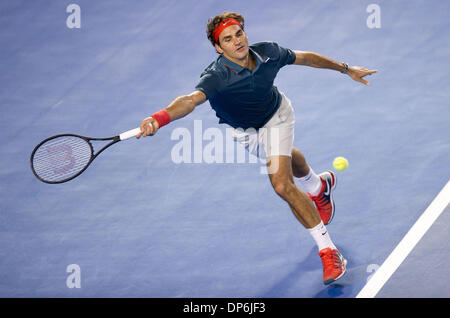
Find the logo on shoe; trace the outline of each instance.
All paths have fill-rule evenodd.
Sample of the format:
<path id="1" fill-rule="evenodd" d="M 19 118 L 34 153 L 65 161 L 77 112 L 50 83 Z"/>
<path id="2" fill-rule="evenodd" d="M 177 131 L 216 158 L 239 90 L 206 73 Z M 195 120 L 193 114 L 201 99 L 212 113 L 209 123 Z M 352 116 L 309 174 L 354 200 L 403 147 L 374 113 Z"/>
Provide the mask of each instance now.
<path id="1" fill-rule="evenodd" d="M 324 194 L 325 196 L 329 196 L 330 194 L 330 187 L 328 182 L 326 181 L 325 180 L 326 186 L 326 191 L 324 191 Z"/>

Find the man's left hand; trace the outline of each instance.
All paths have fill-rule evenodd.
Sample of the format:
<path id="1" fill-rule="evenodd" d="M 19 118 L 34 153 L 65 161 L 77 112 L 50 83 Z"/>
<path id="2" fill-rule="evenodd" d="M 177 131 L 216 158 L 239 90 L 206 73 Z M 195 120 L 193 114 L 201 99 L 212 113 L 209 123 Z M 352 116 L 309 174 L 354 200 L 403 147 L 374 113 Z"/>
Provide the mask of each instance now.
<path id="1" fill-rule="evenodd" d="M 364 79 L 362 78 L 365 77 L 365 76 L 373 74 L 377 72 L 377 70 L 369 70 L 365 68 L 358 66 L 351 66 L 350 68 L 349 66 L 348 72 L 347 74 L 354 80 L 362 83 L 366 85 L 370 85 L 370 83 Z"/>

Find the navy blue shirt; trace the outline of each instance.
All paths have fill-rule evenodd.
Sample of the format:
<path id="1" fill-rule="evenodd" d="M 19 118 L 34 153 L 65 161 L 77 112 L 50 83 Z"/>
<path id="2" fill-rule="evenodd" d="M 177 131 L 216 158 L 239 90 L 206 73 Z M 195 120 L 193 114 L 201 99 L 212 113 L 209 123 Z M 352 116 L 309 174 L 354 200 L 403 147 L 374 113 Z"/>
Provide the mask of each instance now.
<path id="1" fill-rule="evenodd" d="M 249 46 L 250 53 L 255 57 L 257 64 L 253 71 L 238 65 L 221 55 L 204 70 L 198 84 L 195 89 L 204 92 L 219 119 L 219 123 L 226 123 L 233 127 L 246 129 L 252 127 L 258 129 L 268 122 L 279 107 L 281 100 L 281 94 L 273 84 L 278 71 L 284 66 L 295 62 L 295 54 L 292 50 L 284 48 L 273 42 L 261 42 Z"/>

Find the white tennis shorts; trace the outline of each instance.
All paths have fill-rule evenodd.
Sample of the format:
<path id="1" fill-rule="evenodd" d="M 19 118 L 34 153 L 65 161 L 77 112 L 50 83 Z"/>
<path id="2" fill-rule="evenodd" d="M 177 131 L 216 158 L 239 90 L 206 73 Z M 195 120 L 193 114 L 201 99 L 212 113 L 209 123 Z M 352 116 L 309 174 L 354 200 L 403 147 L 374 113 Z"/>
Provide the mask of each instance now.
<path id="1" fill-rule="evenodd" d="M 233 139 L 247 149 L 252 154 L 262 159 L 266 159 L 272 156 L 291 156 L 293 146 L 294 138 L 295 114 L 291 102 L 281 91 L 282 100 L 279 108 L 268 122 L 262 127 L 258 129 L 250 128 L 245 130 L 241 128 L 233 129 L 232 134 Z"/>

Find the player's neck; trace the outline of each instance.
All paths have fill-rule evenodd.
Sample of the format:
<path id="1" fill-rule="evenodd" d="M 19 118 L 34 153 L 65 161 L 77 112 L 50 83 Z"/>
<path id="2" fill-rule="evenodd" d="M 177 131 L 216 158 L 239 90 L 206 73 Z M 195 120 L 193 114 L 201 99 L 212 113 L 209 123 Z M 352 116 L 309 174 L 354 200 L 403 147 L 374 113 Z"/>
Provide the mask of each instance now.
<path id="1" fill-rule="evenodd" d="M 250 54 L 250 50 L 247 55 L 243 58 L 242 59 L 238 59 L 232 58 L 224 54 L 224 58 L 225 57 L 234 63 L 244 68 L 246 68 L 250 70 L 252 72 L 256 65 L 256 61 L 252 54 Z"/>

